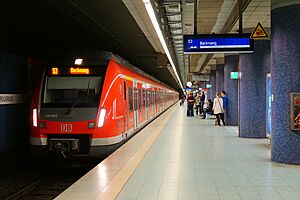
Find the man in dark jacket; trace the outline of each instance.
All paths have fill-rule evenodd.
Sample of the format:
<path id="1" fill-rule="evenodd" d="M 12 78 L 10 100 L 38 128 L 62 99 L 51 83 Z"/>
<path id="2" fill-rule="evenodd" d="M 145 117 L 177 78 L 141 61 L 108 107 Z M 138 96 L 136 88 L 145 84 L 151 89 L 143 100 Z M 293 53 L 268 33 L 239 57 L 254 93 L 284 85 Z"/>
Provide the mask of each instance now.
<path id="1" fill-rule="evenodd" d="M 222 116 L 223 114 L 223 118 L 224 120 L 226 116 L 225 116 L 227 108 L 228 100 L 227 96 L 226 98 L 226 93 L 227 92 L 223 91 L 221 92 L 221 96 L 223 100 L 223 105 L 224 113 L 221 113 Z"/>
<path id="2" fill-rule="evenodd" d="M 201 91 L 200 104 L 200 115 L 203 114 L 204 110 L 203 110 L 205 102 L 205 95 L 204 91 Z"/>

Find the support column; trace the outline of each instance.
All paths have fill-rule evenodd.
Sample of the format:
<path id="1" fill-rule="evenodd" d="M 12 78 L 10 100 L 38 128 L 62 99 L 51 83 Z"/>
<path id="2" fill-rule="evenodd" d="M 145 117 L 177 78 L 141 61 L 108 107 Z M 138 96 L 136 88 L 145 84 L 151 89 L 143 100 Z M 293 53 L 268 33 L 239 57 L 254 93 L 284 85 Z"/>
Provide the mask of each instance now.
<path id="1" fill-rule="evenodd" d="M 224 89 L 224 64 L 217 64 L 216 67 L 216 91 L 222 92 Z"/>
<path id="2" fill-rule="evenodd" d="M 207 89 L 206 95 L 207 101 L 210 97 L 211 99 L 210 93 L 210 89 Z"/>
<path id="3" fill-rule="evenodd" d="M 212 98 L 212 100 L 215 98 L 216 94 L 216 72 L 214 69 L 212 72 L 211 70 L 210 81 L 211 86 L 210 91 L 210 98 Z"/>
<path id="4" fill-rule="evenodd" d="M 266 74 L 270 72 L 271 59 L 270 54 L 270 40 L 256 40 L 254 46 L 254 53 L 250 54 L 240 54 L 239 59 L 239 63 L 241 76 L 240 81 L 240 117 L 239 121 L 240 131 L 240 137 L 255 138 L 266 138 Z"/>
<path id="5" fill-rule="evenodd" d="M 8 163 L 14 160 L 18 159 L 18 154 L 21 152 L 25 152 L 24 146 L 22 146 L 21 142 L 24 142 L 24 139 L 28 133 L 28 122 L 29 118 L 27 105 L 24 101 L 22 102 L 18 101 L 17 94 L 24 95 L 23 97 L 27 97 L 27 65 L 26 60 L 24 57 L 9 53 L 0 51 L 0 97 L 1 95 L 0 104 L 0 162 L 6 162 Z"/>
<path id="6" fill-rule="evenodd" d="M 228 99 L 226 113 L 225 112 L 226 120 L 226 125 L 238 126 L 238 80 L 231 80 L 230 77 L 230 72 L 235 71 L 237 71 L 238 67 L 239 57 L 238 55 L 225 55 L 224 62 L 224 89 L 227 93 L 226 95 Z"/>
<path id="7" fill-rule="evenodd" d="M 300 131 L 290 131 L 290 102 L 289 93 L 296 92 L 300 92 L 300 43 L 299 31 L 300 29 L 300 4 L 293 3 L 288 3 L 289 1 L 278 1 L 272 0 L 271 3 L 272 7 L 271 16 L 271 27 L 272 31 L 271 48 L 272 55 L 271 78 L 272 87 L 271 88 L 273 97 L 272 106 L 271 122 L 272 126 L 272 142 L 271 159 L 274 161 L 291 164 L 300 164 Z"/>

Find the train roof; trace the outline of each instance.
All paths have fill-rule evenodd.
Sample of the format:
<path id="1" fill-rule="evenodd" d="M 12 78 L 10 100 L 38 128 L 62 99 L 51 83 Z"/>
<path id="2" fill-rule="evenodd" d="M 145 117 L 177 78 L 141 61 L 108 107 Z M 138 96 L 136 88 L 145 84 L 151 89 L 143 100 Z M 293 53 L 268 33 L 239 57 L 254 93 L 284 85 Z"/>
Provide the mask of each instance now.
<path id="1" fill-rule="evenodd" d="M 128 61 L 121 57 L 110 52 L 106 51 L 103 51 L 96 53 L 95 52 L 87 54 L 83 56 L 83 66 L 84 64 L 93 65 L 99 65 L 99 63 L 102 64 L 107 65 L 110 60 L 112 60 L 117 63 L 122 65 L 123 66 L 128 68 L 135 72 L 152 80 L 153 81 L 163 85 L 167 87 L 173 89 L 170 86 L 162 82 L 156 78 L 146 73 L 140 69 L 129 63 Z"/>

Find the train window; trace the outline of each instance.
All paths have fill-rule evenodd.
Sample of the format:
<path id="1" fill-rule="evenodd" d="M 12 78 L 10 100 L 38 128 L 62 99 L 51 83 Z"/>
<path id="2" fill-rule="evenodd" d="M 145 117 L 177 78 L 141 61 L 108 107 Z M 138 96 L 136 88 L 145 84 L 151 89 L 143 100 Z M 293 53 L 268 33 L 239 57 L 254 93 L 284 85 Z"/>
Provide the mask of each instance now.
<path id="1" fill-rule="evenodd" d="M 155 104 L 155 92 L 153 91 L 151 91 L 152 95 L 152 104 Z"/>
<path id="2" fill-rule="evenodd" d="M 142 105 L 144 108 L 146 105 L 146 94 L 144 88 L 142 91 L 143 102 L 142 100 L 143 104 Z"/>
<path id="3" fill-rule="evenodd" d="M 124 86 L 123 84 L 124 88 L 124 100 L 126 100 L 126 90 L 127 86 L 126 88 L 126 82 L 124 80 Z"/>
<path id="4" fill-rule="evenodd" d="M 149 89 L 148 94 L 149 94 L 148 99 L 149 97 L 148 102 L 149 107 L 152 103 L 152 93 Z"/>
<path id="5" fill-rule="evenodd" d="M 146 107 L 150 106 L 149 105 L 149 95 L 150 95 L 148 90 L 146 90 Z"/>
<path id="6" fill-rule="evenodd" d="M 133 97 L 132 88 L 130 87 L 128 87 L 128 95 L 129 99 L 128 97 L 129 101 L 129 111 L 132 112 L 133 110 Z"/>
<path id="7" fill-rule="evenodd" d="M 138 108 L 138 99 L 137 88 L 134 88 L 134 110 L 136 111 Z"/>
<path id="8" fill-rule="evenodd" d="M 75 107 L 97 107 L 98 105 L 101 92 L 102 84 L 102 76 L 75 76 L 77 77 L 71 76 L 47 76 L 45 84 L 45 88 L 43 96 L 43 106 L 49 107 L 54 106 L 66 106 L 74 108 Z"/>
<path id="9" fill-rule="evenodd" d="M 141 109 L 142 105 L 141 91 L 141 89 L 138 89 L 138 108 Z"/>

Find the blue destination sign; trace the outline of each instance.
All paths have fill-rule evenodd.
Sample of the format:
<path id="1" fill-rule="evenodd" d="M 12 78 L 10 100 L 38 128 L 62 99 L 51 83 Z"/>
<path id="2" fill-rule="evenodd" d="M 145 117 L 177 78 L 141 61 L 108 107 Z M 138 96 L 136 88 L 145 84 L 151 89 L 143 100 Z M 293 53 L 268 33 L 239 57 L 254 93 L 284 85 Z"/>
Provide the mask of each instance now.
<path id="1" fill-rule="evenodd" d="M 250 39 L 250 34 L 208 34 L 202 35 L 185 35 L 184 38 L 184 53 L 188 54 L 199 53 L 249 53 L 253 52 L 253 41 L 254 40 Z"/>

